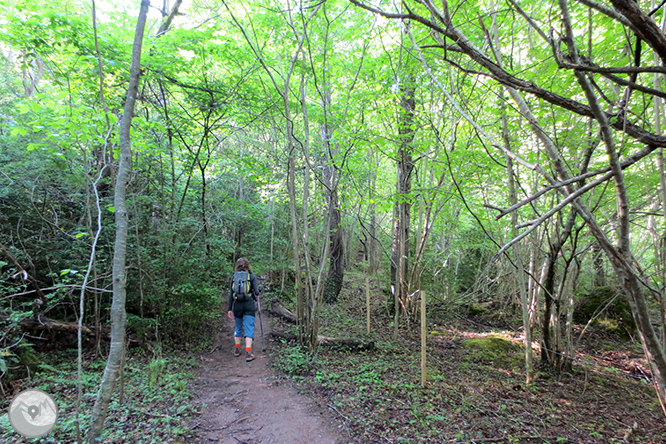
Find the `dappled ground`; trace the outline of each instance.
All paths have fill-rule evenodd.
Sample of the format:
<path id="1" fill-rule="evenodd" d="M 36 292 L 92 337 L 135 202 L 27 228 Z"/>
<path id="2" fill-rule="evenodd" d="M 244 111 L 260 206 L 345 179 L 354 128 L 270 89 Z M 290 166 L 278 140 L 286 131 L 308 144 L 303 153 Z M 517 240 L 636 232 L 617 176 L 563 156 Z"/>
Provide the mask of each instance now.
<path id="1" fill-rule="evenodd" d="M 200 354 L 201 365 L 196 379 L 191 388 L 195 395 L 195 407 L 202 413 L 189 424 L 198 436 L 190 442 L 229 444 L 245 443 L 250 444 L 341 444 L 341 431 L 331 419 L 328 411 L 317 406 L 310 397 L 299 394 L 289 381 L 284 378 L 277 378 L 269 362 L 268 354 L 273 351 L 271 343 L 261 338 L 258 323 L 254 351 L 256 359 L 247 363 L 243 355 L 237 358 L 232 355 L 233 343 L 233 321 L 223 318 L 212 352 Z M 264 318 L 264 336 L 269 334 L 269 324 Z"/>
<path id="2" fill-rule="evenodd" d="M 653 390 L 646 383 L 635 379 L 646 371 L 639 346 L 595 331 L 588 336 L 572 372 L 562 374 L 541 370 L 533 386 L 525 388 L 521 346 L 517 333 L 484 328 L 480 319 L 470 323 L 461 316 L 429 323 L 428 384 L 424 389 L 420 384 L 420 342 L 417 328 L 402 330 L 398 341 L 390 341 L 392 333 L 384 307 L 378 302 L 373 306 L 373 332 L 368 337 L 364 332 L 364 293 L 361 285 L 347 284 L 339 305 L 326 307 L 322 333 L 333 336 L 352 335 L 374 339 L 377 347 L 376 351 L 356 353 L 323 349 L 319 352 L 317 366 L 308 367 L 300 349 L 288 343 L 276 360 L 276 366 L 288 374 L 323 405 L 328 405 L 342 422 L 349 443 L 479 443 L 496 442 L 529 443 L 666 443 L 665 419 Z"/>

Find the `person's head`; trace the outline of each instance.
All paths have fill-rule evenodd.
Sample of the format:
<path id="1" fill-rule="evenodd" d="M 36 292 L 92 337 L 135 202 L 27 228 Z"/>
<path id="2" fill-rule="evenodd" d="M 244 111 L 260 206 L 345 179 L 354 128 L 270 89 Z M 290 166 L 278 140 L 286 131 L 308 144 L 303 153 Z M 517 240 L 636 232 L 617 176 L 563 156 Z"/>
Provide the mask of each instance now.
<path id="1" fill-rule="evenodd" d="M 251 273 L 252 273 L 249 260 L 244 257 L 238 258 L 235 264 L 235 271 L 247 271 Z"/>

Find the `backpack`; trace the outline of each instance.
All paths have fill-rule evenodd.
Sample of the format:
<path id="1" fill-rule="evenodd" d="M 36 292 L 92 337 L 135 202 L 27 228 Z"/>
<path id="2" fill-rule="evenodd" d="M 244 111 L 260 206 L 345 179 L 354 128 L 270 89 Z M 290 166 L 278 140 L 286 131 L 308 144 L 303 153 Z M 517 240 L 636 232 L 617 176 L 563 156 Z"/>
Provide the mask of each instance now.
<path id="1" fill-rule="evenodd" d="M 232 289 L 234 300 L 239 302 L 243 302 L 247 301 L 251 299 L 250 288 L 250 275 L 248 271 L 236 271 L 233 276 Z"/>

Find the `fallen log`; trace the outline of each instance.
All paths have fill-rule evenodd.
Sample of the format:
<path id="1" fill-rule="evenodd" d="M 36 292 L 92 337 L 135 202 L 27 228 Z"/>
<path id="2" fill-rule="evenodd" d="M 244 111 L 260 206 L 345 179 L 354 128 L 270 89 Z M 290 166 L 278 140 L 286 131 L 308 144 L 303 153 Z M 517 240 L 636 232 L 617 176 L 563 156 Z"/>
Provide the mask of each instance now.
<path id="1" fill-rule="evenodd" d="M 296 335 L 290 332 L 272 330 L 269 334 L 272 337 L 280 339 L 283 339 L 287 341 L 294 341 L 298 338 L 297 337 Z"/>
<path id="2" fill-rule="evenodd" d="M 60 321 L 42 316 L 35 318 L 29 318 L 19 321 L 18 325 L 28 330 L 37 331 L 42 330 L 76 334 L 78 330 L 78 322 L 72 322 Z M 83 335 L 89 337 L 95 337 L 97 330 L 95 326 L 83 324 L 81 330 Z M 132 337 L 128 334 L 126 337 L 126 342 L 129 347 L 134 347 L 142 345 L 143 341 Z M 110 328 L 99 328 L 99 337 L 104 340 L 110 340 L 111 334 Z M 0 314 L 0 322 L 5 322 L 9 320 L 9 316 L 5 314 Z"/>
<path id="3" fill-rule="evenodd" d="M 341 338 L 329 337 L 318 335 L 317 338 L 319 345 L 349 350 L 359 351 L 363 351 L 370 350 L 374 349 L 374 341 L 367 341 L 359 339 L 351 338 Z"/>
<path id="4" fill-rule="evenodd" d="M 48 318 L 43 316 L 40 316 L 36 318 L 27 318 L 18 322 L 18 325 L 29 330 L 49 330 L 72 333 L 76 333 L 79 327 L 77 322 L 66 322 Z M 95 335 L 97 329 L 93 326 L 83 324 L 82 327 L 82 334 L 87 335 Z M 108 339 L 110 336 L 110 329 L 101 327 L 100 332 L 101 337 Z M 9 320 L 9 316 L 4 314 L 0 314 L 0 322 L 5 322 Z"/>
<path id="5" fill-rule="evenodd" d="M 354 351 L 365 351 L 374 349 L 374 341 L 368 341 L 360 339 L 350 338 L 341 338 L 329 337 L 321 335 L 317 335 L 317 341 L 320 346 L 325 346 L 333 348 Z M 270 335 L 277 338 L 284 339 L 288 341 L 293 341 L 297 339 L 296 335 L 290 332 L 278 331 L 271 331 Z"/>
<path id="6" fill-rule="evenodd" d="M 269 311 L 270 314 L 283 320 L 289 323 L 297 324 L 297 316 L 288 309 L 283 305 L 276 301 L 272 301 L 271 304 L 271 308 Z"/>
<path id="7" fill-rule="evenodd" d="M 61 321 L 41 316 L 35 318 L 29 318 L 19 321 L 18 325 L 28 330 L 36 331 L 43 330 L 67 333 L 76 334 L 78 330 L 78 322 L 71 322 Z M 83 336 L 96 337 L 97 328 L 95 326 L 83 324 L 81 329 Z M 111 328 L 99 328 L 100 339 L 109 340 L 111 335 Z M 126 338 L 127 344 L 131 347 L 141 345 L 142 341 L 128 336 Z M 0 322 L 5 322 L 9 320 L 9 316 L 5 314 L 0 314 Z"/>

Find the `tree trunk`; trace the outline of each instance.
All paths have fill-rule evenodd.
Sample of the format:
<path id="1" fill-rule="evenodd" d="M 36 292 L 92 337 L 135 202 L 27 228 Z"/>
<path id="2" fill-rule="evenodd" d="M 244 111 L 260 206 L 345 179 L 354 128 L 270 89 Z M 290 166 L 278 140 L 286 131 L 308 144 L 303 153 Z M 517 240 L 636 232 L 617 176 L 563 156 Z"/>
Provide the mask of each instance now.
<path id="1" fill-rule="evenodd" d="M 661 339 L 662 347 L 666 349 L 666 301 L 663 293 L 666 286 L 666 232 L 657 233 L 657 229 L 653 225 L 655 249 L 655 255 L 657 259 L 656 269 L 658 274 L 657 282 L 662 293 L 659 298 Z M 660 191 L 659 195 L 661 202 L 663 220 L 666 221 L 666 168 L 664 162 L 664 149 L 660 148 L 657 152 L 656 162 L 659 173 L 660 183 Z M 663 100 L 659 97 L 654 97 L 654 101 L 653 106 L 655 118 L 655 129 L 658 135 L 662 135 L 662 122 L 661 118 L 663 110 Z M 654 74 L 654 88 L 660 91 L 663 91 L 663 77 L 659 74 Z M 662 18 L 661 27 L 662 33 L 666 31 L 666 10 L 664 10 Z M 651 2 L 653 10 L 656 7 L 655 0 Z M 666 396 L 663 392 L 666 388 L 662 388 L 661 397 Z M 653 61 L 658 62 L 656 54 Z"/>
<path id="2" fill-rule="evenodd" d="M 40 315 L 38 318 L 27 318 L 22 320 L 17 324 L 28 330 L 37 330 L 54 331 L 68 333 L 76 333 L 79 329 L 83 335 L 89 336 L 94 338 L 98 335 L 105 339 L 110 337 L 110 330 L 106 328 L 98 328 L 94 325 L 87 325 L 83 324 L 79 325 L 79 322 L 69 322 L 48 318 Z M 9 315 L 4 314 L 0 314 L 0 321 L 5 322 L 9 321 Z"/>
<path id="3" fill-rule="evenodd" d="M 368 195 L 370 219 L 369 234 L 367 241 L 367 259 L 369 263 L 369 273 L 374 276 L 379 270 L 381 263 L 381 252 L 379 242 L 377 236 L 377 217 L 376 204 L 374 203 L 376 186 L 377 175 L 374 171 L 379 168 L 379 162 L 373 150 L 369 147 L 368 154 L 373 166 L 373 171 L 371 171 L 368 181 Z"/>
<path id="4" fill-rule="evenodd" d="M 526 373 L 526 385 L 530 385 L 534 379 L 532 341 L 532 327 L 530 311 L 532 299 L 527 285 L 523 254 L 524 249 L 519 245 L 514 256 L 517 269 L 514 276 L 520 301 L 524 332 L 525 363 Z M 514 206 L 517 202 L 516 179 L 513 160 L 509 155 L 505 153 L 506 165 L 509 193 L 509 205 Z M 495 51 L 494 55 L 498 64 L 502 65 L 502 58 L 496 14 L 496 6 L 493 1 L 490 6 L 493 13 L 492 29 Z M 502 122 L 502 133 L 504 144 L 508 150 L 511 146 L 511 139 L 504 101 L 504 90 L 501 94 L 502 104 L 501 112 Z M 516 238 L 519 234 L 517 213 L 513 212 L 511 216 L 512 238 Z"/>
<path id="5" fill-rule="evenodd" d="M 554 233 L 549 242 L 549 251 L 547 255 L 547 262 L 546 275 L 543 284 L 543 288 L 545 300 L 545 305 L 544 314 L 542 322 L 543 338 L 543 344 L 541 356 L 542 362 L 553 366 L 557 366 L 561 355 L 561 351 L 558 346 L 559 342 L 559 317 L 561 296 L 556 292 L 556 282 L 557 262 L 563 247 L 571 235 L 573 229 L 576 211 L 572 209 L 565 225 L 561 232 L 554 227 Z"/>
<path id="6" fill-rule="evenodd" d="M 581 72 L 575 71 L 575 76 L 587 99 L 595 119 L 599 124 L 601 140 L 603 141 L 616 190 L 616 197 L 619 245 L 617 247 L 609 241 L 580 197 L 573 202 L 581 215 L 585 214 L 588 225 L 606 253 L 614 268 L 621 286 L 628 299 L 646 357 L 653 371 L 656 382 L 656 387 L 662 407 L 666 411 L 664 403 L 664 388 L 666 384 L 666 352 L 661 345 L 651 321 L 647 303 L 642 290 L 646 286 L 650 291 L 654 290 L 634 266 L 635 261 L 630 242 L 629 201 L 624 174 L 608 116 L 602 109 L 589 78 Z M 565 30 L 564 41 L 571 53 L 574 63 L 581 63 L 576 45 L 566 0 L 559 0 Z M 613 0 L 613 5 L 620 11 L 631 4 L 622 0 Z M 651 44 L 655 44 L 650 37 L 657 37 L 648 32 L 640 37 L 646 37 Z M 561 178 L 566 179 L 567 174 L 560 163 L 557 168 L 562 171 Z M 654 50 L 666 50 L 664 46 L 655 45 Z M 657 51 L 663 61 L 666 52 Z M 629 12 L 634 11 L 639 7 L 633 4 Z M 626 16 L 631 21 L 636 19 L 632 16 Z M 663 40 L 663 34 L 659 31 L 658 36 Z M 552 158 L 557 158 L 557 154 L 553 154 Z"/>
<path id="7" fill-rule="evenodd" d="M 340 212 L 338 208 L 338 195 L 337 190 L 333 190 L 330 195 L 330 227 L 329 238 L 330 246 L 329 255 L 330 259 L 329 270 L 324 298 L 327 303 L 336 303 L 341 290 L 344 278 L 344 257 L 343 236 Z"/>
<path id="8" fill-rule="evenodd" d="M 337 190 L 338 176 L 334 162 L 338 149 L 331 146 L 331 129 L 327 121 L 321 128 L 321 135 L 324 152 L 322 173 L 325 197 L 329 218 L 329 234 L 328 238 L 329 246 L 329 268 L 324 291 L 324 300 L 328 303 L 336 303 L 342 287 L 344 276 L 344 246 Z M 322 94 L 323 109 L 325 117 L 330 101 L 330 93 Z"/>
<path id="9" fill-rule="evenodd" d="M 516 290 L 521 303 L 521 309 L 524 332 L 525 364 L 526 372 L 526 384 L 530 385 L 534 379 L 532 341 L 532 330 L 530 313 L 531 299 L 528 291 L 524 266 L 524 249 L 522 245 L 517 245 L 514 257 L 517 268 L 514 277 L 517 289 Z M 512 206 L 518 202 L 515 181 L 515 175 L 513 161 L 509 156 L 505 156 L 509 191 L 509 205 Z M 503 106 L 502 109 L 503 133 L 505 144 L 509 145 L 510 139 L 505 110 Z M 513 212 L 511 216 L 512 237 L 515 238 L 519 233 L 518 228 L 517 213 Z"/>
<path id="10" fill-rule="evenodd" d="M 394 211 L 394 224 L 391 263 L 391 280 L 394 293 L 394 337 L 397 337 L 398 320 L 400 311 L 406 312 L 408 302 L 406 281 L 407 276 L 411 207 L 411 183 L 414 166 L 412 154 L 412 144 L 415 134 L 414 128 L 415 112 L 415 85 L 412 74 L 405 74 L 400 85 L 401 96 L 400 101 L 400 109 L 398 117 L 398 126 L 399 140 L 396 185 L 396 201 Z"/>
<path id="11" fill-rule="evenodd" d="M 116 179 L 114 198 L 116 229 L 113 264 L 113 298 L 110 316 L 111 320 L 111 338 L 108 359 L 92 414 L 91 426 L 86 439 L 91 443 L 97 441 L 100 437 L 107 414 L 108 408 L 121 367 L 124 354 L 126 319 L 125 303 L 126 299 L 126 256 L 128 225 L 128 217 L 126 205 L 126 191 L 132 167 L 132 155 L 130 139 L 130 128 L 137 96 L 140 77 L 140 63 L 142 43 L 149 4 L 149 0 L 142 0 L 134 39 L 130 72 L 130 81 L 126 97 L 123 115 L 120 123 L 119 132 L 120 162 Z"/>
<path id="12" fill-rule="evenodd" d="M 593 261 L 594 275 L 594 285 L 597 287 L 601 287 L 606 286 L 606 279 L 604 270 L 603 259 L 603 252 L 599 246 L 598 243 L 594 243 L 591 248 L 592 257 Z"/>

